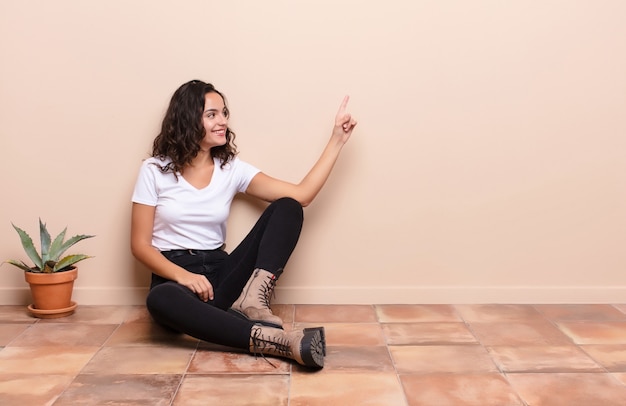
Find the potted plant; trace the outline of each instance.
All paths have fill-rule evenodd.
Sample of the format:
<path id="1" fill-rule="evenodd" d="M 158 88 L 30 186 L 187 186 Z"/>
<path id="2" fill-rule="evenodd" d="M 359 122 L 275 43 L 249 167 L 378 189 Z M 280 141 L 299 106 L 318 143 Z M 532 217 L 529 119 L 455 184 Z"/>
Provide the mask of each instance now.
<path id="1" fill-rule="evenodd" d="M 4 261 L 25 271 L 25 279 L 29 283 L 33 301 L 28 307 L 33 316 L 43 318 L 54 318 L 67 316 L 73 313 L 77 304 L 71 301 L 74 281 L 77 277 L 77 270 L 76 263 L 91 257 L 83 254 L 77 254 L 62 256 L 68 249 L 81 240 L 93 237 L 93 235 L 76 235 L 65 241 L 66 227 L 53 241 L 45 224 L 39 218 L 40 238 L 40 254 L 36 249 L 30 236 L 23 230 L 12 224 L 19 236 L 25 252 L 34 264 L 30 266 L 22 261 L 12 260 Z"/>

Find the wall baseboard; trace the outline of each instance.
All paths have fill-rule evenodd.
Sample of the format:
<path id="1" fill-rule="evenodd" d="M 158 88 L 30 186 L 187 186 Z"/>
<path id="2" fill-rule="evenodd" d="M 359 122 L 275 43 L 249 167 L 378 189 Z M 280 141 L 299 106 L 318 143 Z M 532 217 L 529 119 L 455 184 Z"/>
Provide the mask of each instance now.
<path id="1" fill-rule="evenodd" d="M 626 303 L 626 286 L 609 287 L 605 286 L 580 287 L 576 286 L 558 286 L 544 287 L 522 286 L 477 286 L 383 287 L 375 289 L 367 287 L 285 287 L 276 287 L 276 296 L 273 303 L 306 304 L 463 304 L 496 303 L 524 304 L 577 303 Z M 73 300 L 82 305 L 144 305 L 148 289 L 120 287 L 101 288 L 75 287 Z M 26 305 L 30 303 L 30 292 L 28 287 L 22 288 L 0 288 L 0 305 Z"/>
<path id="2" fill-rule="evenodd" d="M 73 293 L 72 300 L 81 305 L 143 305 L 149 288 L 139 288 L 117 287 L 101 288 L 75 287 Z M 4 288 L 0 289 L 0 305 L 28 305 L 31 301 L 30 289 L 27 287 L 22 288 Z"/>
<path id="3" fill-rule="evenodd" d="M 411 286 L 407 287 L 382 287 L 375 289 L 368 287 L 276 287 L 276 303 L 325 304 L 469 304 L 492 303 L 523 304 L 547 304 L 566 303 L 570 304 L 601 303 L 626 303 L 626 286 L 593 286 L 589 287 L 567 286 L 536 287 L 531 286 Z"/>

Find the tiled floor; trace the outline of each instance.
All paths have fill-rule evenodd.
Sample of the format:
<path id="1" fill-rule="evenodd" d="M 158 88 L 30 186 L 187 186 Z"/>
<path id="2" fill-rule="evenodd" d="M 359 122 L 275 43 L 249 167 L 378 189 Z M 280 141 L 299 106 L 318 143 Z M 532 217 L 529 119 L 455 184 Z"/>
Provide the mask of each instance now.
<path id="1" fill-rule="evenodd" d="M 285 319 L 288 328 L 315 325 L 325 325 L 328 345 L 325 369 L 317 372 L 308 371 L 287 361 L 272 360 L 276 368 L 261 358 L 199 342 L 192 338 L 167 332 L 152 323 L 143 306 L 79 306 L 75 314 L 64 319 L 42 320 L 30 318 L 22 306 L 0 306 L 0 405 L 151 405 L 375 405 L 482 406 L 533 405 L 595 406 L 626 405 L 626 305 L 276 305 L 275 312 Z"/>

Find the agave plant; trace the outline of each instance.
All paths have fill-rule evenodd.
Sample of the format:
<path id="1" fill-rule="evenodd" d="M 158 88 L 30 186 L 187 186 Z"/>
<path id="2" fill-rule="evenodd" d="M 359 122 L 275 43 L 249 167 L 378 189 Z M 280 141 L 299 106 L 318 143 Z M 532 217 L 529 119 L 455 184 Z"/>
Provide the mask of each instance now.
<path id="1" fill-rule="evenodd" d="M 68 255 L 61 258 L 64 252 L 78 242 L 95 236 L 91 235 L 76 235 L 64 242 L 67 227 L 52 241 L 45 223 L 39 219 L 40 230 L 41 256 L 37 251 L 31 238 L 26 232 L 13 224 L 12 225 L 19 235 L 23 248 L 30 259 L 34 262 L 34 266 L 30 267 L 22 261 L 10 260 L 4 261 L 28 272 L 41 273 L 49 273 L 66 271 L 72 269 L 74 265 L 78 262 L 91 257 L 87 255 L 81 254 Z"/>

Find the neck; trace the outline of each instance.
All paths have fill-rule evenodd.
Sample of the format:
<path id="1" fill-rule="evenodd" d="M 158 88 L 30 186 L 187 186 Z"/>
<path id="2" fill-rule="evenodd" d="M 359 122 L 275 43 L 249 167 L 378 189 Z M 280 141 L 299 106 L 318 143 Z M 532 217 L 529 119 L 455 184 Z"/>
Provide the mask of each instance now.
<path id="1" fill-rule="evenodd" d="M 213 157 L 211 155 L 210 150 L 203 150 L 201 149 L 196 156 L 192 161 L 189 166 L 193 167 L 212 166 L 214 165 Z"/>

